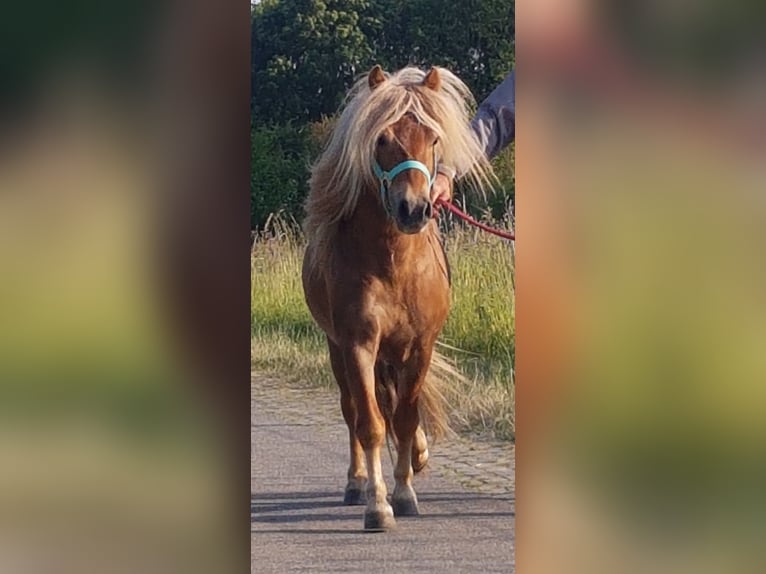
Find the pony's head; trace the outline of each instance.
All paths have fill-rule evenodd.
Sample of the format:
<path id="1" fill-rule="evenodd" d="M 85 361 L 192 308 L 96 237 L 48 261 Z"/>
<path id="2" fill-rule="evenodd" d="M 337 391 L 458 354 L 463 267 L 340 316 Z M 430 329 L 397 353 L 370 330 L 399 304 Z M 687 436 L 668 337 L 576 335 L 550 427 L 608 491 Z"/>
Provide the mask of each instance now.
<path id="1" fill-rule="evenodd" d="M 423 230 L 433 214 L 433 208 L 430 198 L 430 190 L 435 178 L 438 159 L 437 146 L 439 142 L 439 135 L 435 130 L 420 122 L 415 113 L 408 111 L 391 125 L 385 126 L 376 139 L 375 144 L 373 170 L 380 183 L 380 198 L 385 210 L 394 220 L 399 230 L 405 233 L 416 233 Z M 421 85 L 430 90 L 439 90 L 441 82 L 439 72 L 433 67 L 423 80 Z M 381 68 L 377 65 L 368 76 L 368 83 L 371 90 L 377 89 L 386 79 Z"/>
<path id="2" fill-rule="evenodd" d="M 380 202 L 402 232 L 415 233 L 424 228 L 431 215 L 430 188 L 437 162 L 443 162 L 455 169 L 482 191 L 492 177 L 491 168 L 470 126 L 470 119 L 475 101 L 466 85 L 445 68 L 433 68 L 427 72 L 410 66 L 387 75 L 378 65 L 357 82 L 348 94 L 332 135 L 312 169 L 305 227 L 309 240 L 324 246 L 332 235 L 338 221 L 352 216 L 360 199 Z"/>

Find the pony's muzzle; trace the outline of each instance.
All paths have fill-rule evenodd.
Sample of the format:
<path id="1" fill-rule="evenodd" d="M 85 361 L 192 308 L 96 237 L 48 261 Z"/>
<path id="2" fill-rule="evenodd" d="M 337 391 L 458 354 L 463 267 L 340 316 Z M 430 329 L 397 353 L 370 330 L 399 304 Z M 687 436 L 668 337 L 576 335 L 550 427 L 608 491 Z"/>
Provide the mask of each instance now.
<path id="1" fill-rule="evenodd" d="M 395 217 L 397 225 L 402 232 L 412 234 L 421 231 L 429 221 L 433 214 L 433 207 L 431 201 L 427 199 L 410 200 L 402 199 L 399 203 L 395 212 Z"/>

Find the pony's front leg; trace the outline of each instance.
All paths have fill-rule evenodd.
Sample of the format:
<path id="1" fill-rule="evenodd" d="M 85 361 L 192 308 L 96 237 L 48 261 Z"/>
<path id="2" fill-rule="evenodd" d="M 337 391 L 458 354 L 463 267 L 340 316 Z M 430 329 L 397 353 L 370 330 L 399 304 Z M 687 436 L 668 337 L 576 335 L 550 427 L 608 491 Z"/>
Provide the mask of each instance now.
<path id="1" fill-rule="evenodd" d="M 368 531 L 383 531 L 395 526 L 393 510 L 387 499 L 387 491 L 382 471 L 381 460 L 381 451 L 385 438 L 385 422 L 377 404 L 375 393 L 375 380 L 374 373 L 375 353 L 355 345 L 344 354 L 347 380 L 356 405 L 356 435 L 364 450 L 368 475 L 366 494 L 367 502 L 364 519 L 364 529 Z"/>
<path id="2" fill-rule="evenodd" d="M 367 482 L 367 473 L 365 463 L 364 451 L 356 435 L 357 410 L 347 380 L 341 349 L 328 338 L 328 344 L 332 369 L 339 387 L 342 413 L 349 432 L 349 444 L 350 462 L 347 475 L 348 480 L 344 494 L 344 505 L 364 505 L 364 492 Z"/>
<path id="3" fill-rule="evenodd" d="M 357 418 L 356 409 L 349 391 L 346 389 L 341 391 L 341 407 L 349 432 L 349 440 L 350 462 L 347 474 L 348 481 L 344 493 L 344 505 L 364 505 L 364 493 L 368 480 L 364 452 L 361 444 L 356 435 L 356 422 Z"/>

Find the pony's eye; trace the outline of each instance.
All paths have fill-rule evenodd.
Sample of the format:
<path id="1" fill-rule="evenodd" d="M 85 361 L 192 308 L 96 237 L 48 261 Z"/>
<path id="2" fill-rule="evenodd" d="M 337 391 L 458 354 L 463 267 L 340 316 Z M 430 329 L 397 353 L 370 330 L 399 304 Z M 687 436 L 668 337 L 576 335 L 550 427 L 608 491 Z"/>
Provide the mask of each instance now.
<path id="1" fill-rule="evenodd" d="M 377 146 L 379 147 L 383 146 L 387 144 L 387 139 L 385 135 L 380 135 L 377 140 Z"/>

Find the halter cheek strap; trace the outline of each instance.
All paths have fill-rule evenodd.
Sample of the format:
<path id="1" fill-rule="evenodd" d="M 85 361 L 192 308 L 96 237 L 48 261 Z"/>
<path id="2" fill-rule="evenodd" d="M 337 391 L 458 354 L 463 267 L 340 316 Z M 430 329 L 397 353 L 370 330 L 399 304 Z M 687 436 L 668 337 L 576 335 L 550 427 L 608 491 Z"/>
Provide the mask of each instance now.
<path id="1" fill-rule="evenodd" d="M 437 174 L 435 172 L 432 176 L 426 165 L 416 160 L 405 160 L 395 166 L 388 172 L 382 170 L 377 161 L 373 165 L 373 170 L 380 183 L 380 194 L 385 210 L 390 213 L 388 199 L 387 195 L 388 191 L 388 187 L 395 177 L 406 170 L 413 169 L 417 170 L 423 173 L 429 183 L 429 190 L 433 185 Z M 434 157 L 436 166 L 436 159 Z"/>

